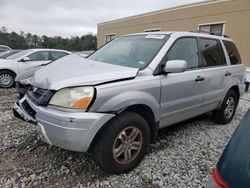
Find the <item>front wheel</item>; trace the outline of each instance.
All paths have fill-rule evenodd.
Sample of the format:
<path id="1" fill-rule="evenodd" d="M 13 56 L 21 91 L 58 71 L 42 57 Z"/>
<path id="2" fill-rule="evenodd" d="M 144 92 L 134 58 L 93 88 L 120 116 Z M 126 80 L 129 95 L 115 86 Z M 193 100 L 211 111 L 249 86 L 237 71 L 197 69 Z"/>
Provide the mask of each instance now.
<path id="1" fill-rule="evenodd" d="M 223 102 L 220 108 L 213 111 L 212 116 L 213 114 L 213 120 L 217 123 L 222 124 L 226 124 L 230 123 L 234 116 L 238 102 L 238 98 L 236 94 L 233 90 L 229 90 L 225 97 Z"/>
<path id="2" fill-rule="evenodd" d="M 14 82 L 15 76 L 12 72 L 8 71 L 0 71 L 0 87 L 5 88 L 10 88 L 14 86 L 15 80 Z"/>
<path id="3" fill-rule="evenodd" d="M 94 146 L 93 153 L 95 160 L 105 172 L 115 174 L 119 174 L 124 173 L 131 170 L 137 166 L 141 161 L 147 152 L 149 146 L 150 132 L 149 127 L 145 119 L 139 115 L 135 113 L 131 112 L 125 112 L 110 122 L 110 123 L 103 131 L 101 135 L 96 142 Z"/>

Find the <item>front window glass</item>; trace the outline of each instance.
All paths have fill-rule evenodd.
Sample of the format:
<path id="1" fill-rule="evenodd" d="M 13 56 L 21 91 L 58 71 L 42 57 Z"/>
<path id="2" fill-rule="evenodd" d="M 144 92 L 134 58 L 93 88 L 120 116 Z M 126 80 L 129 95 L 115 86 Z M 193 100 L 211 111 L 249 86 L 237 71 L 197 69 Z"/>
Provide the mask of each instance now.
<path id="1" fill-rule="evenodd" d="M 49 52 L 47 51 L 39 51 L 41 52 L 36 52 L 28 56 L 30 59 L 30 61 L 42 61 L 49 60 Z"/>
<path id="2" fill-rule="evenodd" d="M 5 59 L 10 60 L 14 60 L 19 58 L 25 55 L 26 54 L 27 54 L 31 51 L 27 50 L 23 50 L 25 51 L 22 51 L 13 55 L 10 56 Z"/>
<path id="3" fill-rule="evenodd" d="M 142 68 L 148 65 L 153 59 L 158 52 L 168 39 L 168 35 L 154 35 L 149 35 L 130 36 L 118 38 L 112 41 L 106 45 L 89 56 L 88 59 L 106 63 L 130 67 L 138 68 Z"/>
<path id="4" fill-rule="evenodd" d="M 185 60 L 187 64 L 187 69 L 197 68 L 198 67 L 199 59 L 198 46 L 196 38 L 181 38 L 176 41 L 168 52 L 167 55 L 167 60 Z"/>

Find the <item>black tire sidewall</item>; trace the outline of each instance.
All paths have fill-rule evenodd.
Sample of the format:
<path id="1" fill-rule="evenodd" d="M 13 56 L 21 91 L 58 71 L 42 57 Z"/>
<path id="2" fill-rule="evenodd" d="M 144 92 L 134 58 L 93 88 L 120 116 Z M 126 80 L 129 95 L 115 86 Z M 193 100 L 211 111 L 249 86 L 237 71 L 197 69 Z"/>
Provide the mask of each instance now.
<path id="1" fill-rule="evenodd" d="M 233 118 L 235 114 L 238 102 L 237 96 L 235 92 L 231 90 L 229 90 L 229 91 L 226 95 L 221 107 L 221 109 L 220 109 L 222 114 L 220 115 L 223 115 L 223 123 L 230 123 Z M 233 113 L 231 117 L 230 118 L 226 118 L 225 114 L 225 110 L 227 106 L 226 104 L 227 100 L 231 97 L 235 98 L 234 99 L 235 104 Z"/>
<path id="2" fill-rule="evenodd" d="M 137 166 L 141 161 L 147 152 L 149 144 L 150 136 L 150 131 L 147 123 L 145 119 L 139 115 L 135 113 L 129 112 L 125 112 L 110 122 L 110 123 L 103 132 L 101 137 L 99 141 L 99 148 L 101 148 L 106 151 L 105 152 L 101 154 L 97 152 L 94 152 L 94 156 L 95 159 L 98 164 L 102 167 L 105 172 L 117 174 L 124 173 L 131 170 Z M 113 151 L 113 145 L 115 141 L 116 138 L 121 131 L 127 127 L 131 127 L 129 126 L 134 126 L 138 128 L 142 133 L 143 141 L 142 145 L 141 150 L 134 160 L 127 164 L 121 164 L 116 161 L 113 156 L 112 149 Z M 95 156 L 96 155 L 102 155 L 100 156 Z"/>

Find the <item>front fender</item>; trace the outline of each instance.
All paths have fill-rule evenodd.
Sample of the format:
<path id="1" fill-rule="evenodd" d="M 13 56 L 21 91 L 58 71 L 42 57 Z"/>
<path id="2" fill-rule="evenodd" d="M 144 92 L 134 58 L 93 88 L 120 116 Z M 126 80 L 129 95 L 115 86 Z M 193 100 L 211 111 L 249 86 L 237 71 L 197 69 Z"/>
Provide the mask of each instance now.
<path id="1" fill-rule="evenodd" d="M 159 117 L 160 107 L 159 103 L 157 99 L 160 96 L 156 97 L 148 92 L 140 91 L 127 91 L 129 92 L 124 92 L 117 95 L 109 99 L 99 106 L 99 108 L 94 110 L 101 112 L 117 112 L 123 109 L 133 105 L 145 105 L 149 107 L 152 111 L 154 114 L 156 122 L 157 121 L 159 121 Z"/>
<path id="2" fill-rule="evenodd" d="M 0 70 L 8 70 L 14 72 L 17 76 L 18 72 L 18 68 L 17 64 L 14 63 L 10 61 L 5 61 L 7 60 L 1 61 L 0 59 Z"/>

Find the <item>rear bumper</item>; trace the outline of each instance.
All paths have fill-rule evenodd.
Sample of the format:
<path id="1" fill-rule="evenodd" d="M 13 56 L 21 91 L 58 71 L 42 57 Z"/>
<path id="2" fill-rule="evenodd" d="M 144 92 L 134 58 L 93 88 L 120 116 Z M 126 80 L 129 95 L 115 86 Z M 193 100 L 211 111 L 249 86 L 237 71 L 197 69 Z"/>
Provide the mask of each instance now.
<path id="1" fill-rule="evenodd" d="M 13 109 L 14 115 L 19 118 L 23 120 L 37 125 L 37 130 L 43 141 L 51 145 L 54 145 L 67 150 L 83 152 L 87 151 L 94 137 L 100 128 L 108 121 L 115 116 L 114 114 L 96 113 L 85 112 L 77 111 L 63 111 L 47 107 L 36 106 L 26 96 L 16 103 Z M 29 107 L 26 107 L 28 102 Z"/>

